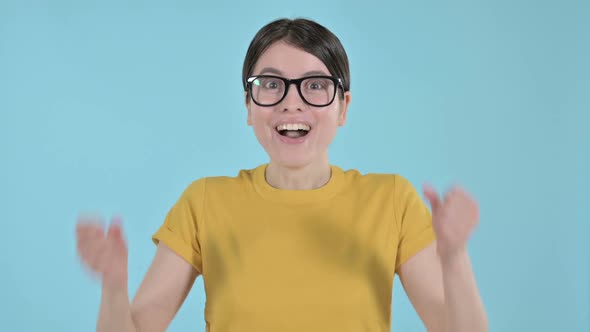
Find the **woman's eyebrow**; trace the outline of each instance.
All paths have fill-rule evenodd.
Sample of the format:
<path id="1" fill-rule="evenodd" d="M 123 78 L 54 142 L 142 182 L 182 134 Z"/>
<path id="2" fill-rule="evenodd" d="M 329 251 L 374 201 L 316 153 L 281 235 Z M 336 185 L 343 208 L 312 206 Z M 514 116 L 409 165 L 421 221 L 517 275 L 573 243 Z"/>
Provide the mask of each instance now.
<path id="1" fill-rule="evenodd" d="M 260 72 L 260 74 L 270 74 L 283 75 L 283 73 L 279 70 L 275 68 L 271 67 L 264 67 Z"/>
<path id="2" fill-rule="evenodd" d="M 264 67 L 260 72 L 260 74 L 273 74 L 281 76 L 283 75 L 283 72 L 273 67 Z M 306 72 L 302 75 L 302 77 L 318 75 L 323 76 L 328 76 L 330 75 L 325 72 L 320 70 L 314 70 Z"/>
<path id="3" fill-rule="evenodd" d="M 305 72 L 303 76 L 312 76 L 317 75 L 324 76 L 328 76 L 330 75 L 324 72 L 325 71 L 318 70 L 315 70 L 311 71 Z"/>

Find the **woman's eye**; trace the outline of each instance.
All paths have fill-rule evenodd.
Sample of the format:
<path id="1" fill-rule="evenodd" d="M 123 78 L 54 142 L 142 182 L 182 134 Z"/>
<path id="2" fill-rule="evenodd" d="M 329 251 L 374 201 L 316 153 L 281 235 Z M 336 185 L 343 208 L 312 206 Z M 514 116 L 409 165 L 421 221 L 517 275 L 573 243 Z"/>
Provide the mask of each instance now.
<path id="1" fill-rule="evenodd" d="M 307 89 L 310 90 L 320 90 L 325 88 L 326 84 L 325 85 L 323 81 L 312 81 L 307 84 Z"/>
<path id="2" fill-rule="evenodd" d="M 280 89 L 281 87 L 281 82 L 275 79 L 270 78 L 266 78 L 261 80 L 261 87 L 265 89 Z"/>

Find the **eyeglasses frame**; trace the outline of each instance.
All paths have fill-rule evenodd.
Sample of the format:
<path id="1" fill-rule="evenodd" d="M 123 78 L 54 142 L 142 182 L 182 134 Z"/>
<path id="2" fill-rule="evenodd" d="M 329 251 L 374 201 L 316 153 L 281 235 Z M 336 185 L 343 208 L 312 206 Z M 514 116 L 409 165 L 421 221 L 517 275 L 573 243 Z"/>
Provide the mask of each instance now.
<path id="1" fill-rule="evenodd" d="M 282 102 L 287 95 L 292 84 L 295 84 L 299 95 L 306 104 L 316 107 L 325 107 L 330 105 L 334 102 L 337 91 L 339 87 L 344 93 L 344 86 L 341 78 L 331 76 L 319 75 L 315 75 L 303 77 L 295 79 L 289 79 L 275 75 L 254 75 L 247 78 L 246 83 L 246 88 L 253 102 L 257 105 L 263 107 L 270 107 L 275 106 Z M 334 83 L 335 87 L 333 95 L 329 102 L 325 104 L 313 104 L 306 100 L 301 91 L 301 83 L 305 80 L 312 79 L 315 78 L 329 79 Z M 252 85 L 255 80 L 261 78 L 274 78 L 283 81 L 285 85 L 285 90 L 282 97 L 276 102 L 272 104 L 262 104 L 256 101 L 252 92 Z"/>

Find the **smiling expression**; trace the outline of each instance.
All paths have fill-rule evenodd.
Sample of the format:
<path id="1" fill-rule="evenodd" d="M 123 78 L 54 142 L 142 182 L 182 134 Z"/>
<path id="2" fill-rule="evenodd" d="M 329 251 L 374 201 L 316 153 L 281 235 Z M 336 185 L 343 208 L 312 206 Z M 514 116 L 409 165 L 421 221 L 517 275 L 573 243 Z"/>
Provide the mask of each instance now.
<path id="1" fill-rule="evenodd" d="M 260 106 L 255 103 L 246 94 L 246 106 L 248 111 L 247 122 L 253 129 L 258 140 L 271 159 L 271 163 L 275 163 L 285 167 L 294 168 L 327 161 L 327 150 L 337 132 L 337 128 L 345 123 L 348 106 L 350 102 L 350 93 L 345 91 L 343 99 L 341 88 L 337 86 L 336 97 L 330 105 L 322 107 L 311 106 L 302 99 L 295 85 L 291 85 L 286 96 L 278 104 L 271 106 Z M 273 75 L 291 79 L 317 75 L 331 76 L 330 72 L 322 61 L 313 55 L 284 42 L 277 42 L 272 45 L 260 56 L 253 70 L 253 75 Z M 301 89 L 316 89 L 321 86 L 312 81 Z M 277 85 L 272 82 L 268 86 L 273 88 Z"/>

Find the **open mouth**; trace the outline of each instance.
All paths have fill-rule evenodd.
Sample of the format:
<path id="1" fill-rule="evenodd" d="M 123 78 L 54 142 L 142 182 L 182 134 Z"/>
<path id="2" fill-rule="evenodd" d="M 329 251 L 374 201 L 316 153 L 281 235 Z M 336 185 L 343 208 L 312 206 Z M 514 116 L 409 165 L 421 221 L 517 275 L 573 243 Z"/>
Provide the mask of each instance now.
<path id="1" fill-rule="evenodd" d="M 287 137 L 294 138 L 298 138 L 303 137 L 307 135 L 311 129 L 311 127 L 305 124 L 283 124 L 276 127 L 277 132 L 281 135 Z"/>

